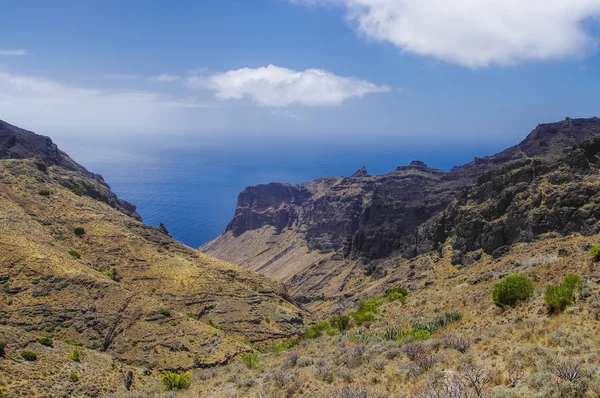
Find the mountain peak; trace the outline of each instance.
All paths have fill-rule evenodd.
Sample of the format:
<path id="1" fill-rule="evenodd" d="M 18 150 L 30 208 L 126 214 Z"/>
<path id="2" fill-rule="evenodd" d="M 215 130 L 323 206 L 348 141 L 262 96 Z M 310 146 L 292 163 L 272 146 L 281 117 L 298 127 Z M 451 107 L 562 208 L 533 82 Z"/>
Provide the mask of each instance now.
<path id="1" fill-rule="evenodd" d="M 362 166 L 361 168 L 357 170 L 354 174 L 352 174 L 351 178 L 367 177 L 368 176 L 368 172 L 365 166 Z"/>

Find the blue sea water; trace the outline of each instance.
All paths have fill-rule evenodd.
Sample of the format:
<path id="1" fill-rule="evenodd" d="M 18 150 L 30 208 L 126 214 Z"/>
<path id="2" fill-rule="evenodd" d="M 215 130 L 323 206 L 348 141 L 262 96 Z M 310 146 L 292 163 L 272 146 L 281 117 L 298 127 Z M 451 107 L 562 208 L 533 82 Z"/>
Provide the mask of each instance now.
<path id="1" fill-rule="evenodd" d="M 388 172 L 415 159 L 423 160 L 431 167 L 447 170 L 456 165 L 460 165 L 472 160 L 474 155 L 482 155 L 495 152 L 496 148 L 486 151 L 480 149 L 418 148 L 317 148 L 280 146 L 276 148 L 216 149 L 192 148 L 142 152 L 131 158 L 125 157 L 110 160 L 94 159 L 82 162 L 89 170 L 102 174 L 113 190 L 119 197 L 136 205 L 145 223 L 155 226 L 162 222 L 175 238 L 192 247 L 197 247 L 220 235 L 233 215 L 239 192 L 247 186 L 272 182 L 300 183 L 324 176 L 348 176 L 362 166 L 366 166 L 370 174 L 379 174 Z"/>

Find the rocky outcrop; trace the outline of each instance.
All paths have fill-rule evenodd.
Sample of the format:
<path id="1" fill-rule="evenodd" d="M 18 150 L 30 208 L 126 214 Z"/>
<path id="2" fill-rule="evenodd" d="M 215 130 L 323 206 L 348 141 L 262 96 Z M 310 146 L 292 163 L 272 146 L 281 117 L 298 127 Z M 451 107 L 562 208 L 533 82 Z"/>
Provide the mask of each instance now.
<path id="1" fill-rule="evenodd" d="M 54 144 L 50 137 L 43 136 L 17 127 L 0 120 L 0 159 L 22 159 L 35 158 L 37 167 L 46 173 L 48 167 L 59 166 L 64 172 L 58 179 L 59 183 L 70 189 L 82 194 L 104 202 L 121 211 L 140 220 L 142 219 L 136 211 L 136 207 L 132 204 L 119 198 L 110 190 L 110 186 L 105 182 L 102 176 L 91 172 L 76 162 Z"/>
<path id="2" fill-rule="evenodd" d="M 600 119 L 567 119 L 561 122 L 538 125 L 522 142 L 495 155 L 475 159 L 468 164 L 445 171 L 429 168 L 424 162 L 416 160 L 387 174 L 372 176 L 363 168 L 347 178 L 329 177 L 295 186 L 276 184 L 246 188 L 239 196 L 236 215 L 222 236 L 204 246 L 203 250 L 283 280 L 298 297 L 328 288 L 327 284 L 344 273 L 343 269 L 354 269 L 358 265 L 368 275 L 376 277 L 382 272 L 375 264 L 391 256 L 410 258 L 428 251 L 440 250 L 447 238 L 452 238 L 457 261 L 476 261 L 478 249 L 500 255 L 504 246 L 551 231 L 565 233 L 593 228 L 590 221 L 576 220 L 557 222 L 561 215 L 543 211 L 538 207 L 527 210 L 514 208 L 523 196 L 536 205 L 540 199 L 528 188 L 542 172 L 551 181 L 581 177 L 573 171 L 564 172 L 562 164 L 582 165 L 576 170 L 591 170 L 581 152 L 589 153 L 590 149 L 581 148 L 565 157 L 574 146 L 587 139 L 600 136 Z M 590 189 L 581 187 L 552 198 L 553 206 L 567 206 L 559 212 L 571 213 L 575 205 L 592 199 Z M 300 260 L 299 247 L 311 254 L 310 260 Z M 291 269 L 302 270 L 292 275 L 282 272 L 288 262 Z M 247 252 L 233 254 L 233 248 L 242 244 Z M 263 231 L 274 227 L 274 234 L 265 240 Z M 337 288 L 343 290 L 349 279 L 338 281 Z M 470 209 L 473 203 L 486 209 Z M 282 231 L 287 231 L 284 239 L 278 238 Z M 507 215 L 511 211 L 509 219 L 501 222 Z"/>
<path id="3" fill-rule="evenodd" d="M 529 159 L 491 170 L 483 174 L 474 185 L 470 186 L 445 209 L 422 226 L 415 237 L 415 252 L 422 253 L 441 249 L 446 239 L 451 239 L 455 263 L 469 263 L 468 253 L 480 250 L 494 256 L 501 256 L 509 245 L 520 242 L 529 242 L 543 237 L 549 233 L 567 235 L 575 232 L 587 235 L 600 233 L 600 187 L 599 170 L 600 136 L 582 142 L 561 158 L 548 162 L 537 159 Z"/>

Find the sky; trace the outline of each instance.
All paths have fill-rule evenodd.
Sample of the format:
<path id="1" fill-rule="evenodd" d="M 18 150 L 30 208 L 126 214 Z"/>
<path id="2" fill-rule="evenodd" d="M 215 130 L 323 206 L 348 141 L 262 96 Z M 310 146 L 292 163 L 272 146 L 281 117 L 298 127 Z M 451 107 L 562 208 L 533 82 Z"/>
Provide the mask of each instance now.
<path id="1" fill-rule="evenodd" d="M 118 156 L 137 147 L 211 147 L 261 145 L 306 145 L 363 147 L 422 146 L 453 149 L 462 147 L 502 149 L 519 141 L 539 123 L 574 117 L 599 116 L 600 93 L 600 0 L 320 0 L 86 1 L 56 1 L 0 0 L 0 119 L 51 137 L 63 148 L 85 158 L 102 149 Z"/>

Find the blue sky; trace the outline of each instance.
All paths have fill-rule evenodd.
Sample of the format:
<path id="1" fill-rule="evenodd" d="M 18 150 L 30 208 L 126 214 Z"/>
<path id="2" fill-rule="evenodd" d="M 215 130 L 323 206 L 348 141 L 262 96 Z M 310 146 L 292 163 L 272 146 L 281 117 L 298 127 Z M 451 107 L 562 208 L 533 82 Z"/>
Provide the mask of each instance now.
<path id="1" fill-rule="evenodd" d="M 0 119 L 49 135 L 67 150 L 92 144 L 112 149 L 142 142 L 149 146 L 190 145 L 245 145 L 249 142 L 320 143 L 324 145 L 417 146 L 502 148 L 523 138 L 537 123 L 598 115 L 600 84 L 598 43 L 600 0 L 489 1 L 455 0 L 214 0 L 169 2 L 149 1 L 5 1 L 1 3 L 0 46 Z"/>

